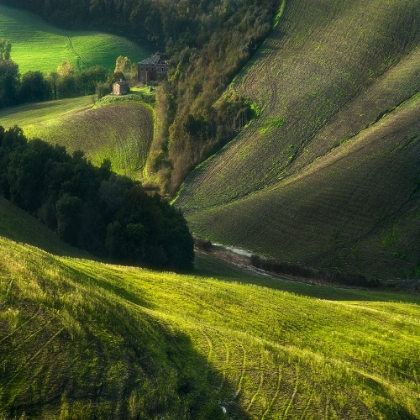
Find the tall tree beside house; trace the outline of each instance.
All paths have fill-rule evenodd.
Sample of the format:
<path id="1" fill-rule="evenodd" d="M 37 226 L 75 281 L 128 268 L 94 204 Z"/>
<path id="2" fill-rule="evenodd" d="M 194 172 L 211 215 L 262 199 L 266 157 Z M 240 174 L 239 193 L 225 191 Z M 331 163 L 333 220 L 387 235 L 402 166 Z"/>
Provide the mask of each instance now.
<path id="1" fill-rule="evenodd" d="M 116 67 L 115 65 L 114 73 L 120 73 L 124 74 L 126 80 L 132 78 L 132 65 L 131 60 L 127 57 L 122 56 L 120 55 L 116 60 Z"/>

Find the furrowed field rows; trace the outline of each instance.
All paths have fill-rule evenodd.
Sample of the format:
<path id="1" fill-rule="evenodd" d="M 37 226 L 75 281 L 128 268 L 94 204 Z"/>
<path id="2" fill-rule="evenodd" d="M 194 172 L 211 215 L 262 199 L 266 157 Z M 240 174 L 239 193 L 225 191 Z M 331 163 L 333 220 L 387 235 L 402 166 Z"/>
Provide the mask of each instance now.
<path id="1" fill-rule="evenodd" d="M 140 102 L 133 96 L 133 101 L 127 99 L 121 103 L 111 103 L 103 105 L 100 101 L 95 108 L 91 99 L 86 97 L 60 101 L 55 101 L 18 107 L 12 111 L 8 110 L 0 112 L 0 123 L 6 127 L 18 125 L 24 130 L 25 135 L 31 138 L 40 138 L 53 144 L 57 143 L 66 147 L 69 151 L 82 150 L 94 164 L 100 165 L 104 159 L 110 159 L 114 172 L 141 178 L 153 139 L 154 131 L 154 113 L 153 108 Z"/>
<path id="2" fill-rule="evenodd" d="M 261 111 L 260 117 L 217 157 L 211 160 L 192 177 L 193 188 L 187 187 L 189 192 L 194 190 L 194 196 L 189 199 L 202 202 L 202 206 L 220 204 L 245 195 L 268 184 L 275 183 L 287 173 L 296 171 L 297 162 L 308 163 L 308 158 L 315 159 L 321 152 L 314 156 L 307 152 L 307 147 L 313 147 L 314 137 L 345 104 L 355 98 L 389 69 L 396 74 L 390 63 L 385 67 L 378 52 L 365 54 L 363 49 L 374 42 L 376 28 L 386 20 L 394 20 L 394 10 L 402 20 L 408 3 L 404 1 L 395 1 L 388 7 L 378 6 L 378 2 L 371 2 L 367 10 L 365 3 L 331 6 L 329 1 L 323 0 L 302 5 L 292 1 L 287 8 L 281 27 L 268 39 L 243 73 L 236 80 L 234 87 L 239 93 L 257 103 Z M 407 85 L 404 94 L 396 93 L 407 99 L 418 86 L 418 62 L 413 55 L 410 60 L 411 76 L 412 83 L 408 81 L 402 83 Z M 387 34 L 378 41 L 378 47 L 383 49 L 382 54 L 386 57 L 395 41 L 391 26 Z M 395 65 L 400 59 L 407 61 L 405 54 L 398 48 L 392 48 Z M 279 127 L 267 128 L 266 124 L 281 118 L 285 122 Z M 375 115 L 369 114 L 373 120 L 391 105 L 384 102 Z M 377 66 L 380 73 L 373 78 L 368 71 L 369 66 Z M 187 199 L 181 194 L 179 203 L 188 209 Z M 325 154 L 333 146 L 317 144 Z M 347 42 L 343 44 L 340 39 L 346 29 Z M 392 87 L 383 81 L 381 92 Z M 353 59 L 355 54 L 366 57 L 359 60 Z M 366 125 L 373 122 L 365 116 L 364 120 Z M 351 26 L 347 22 L 349 15 L 353 17 Z M 392 97 L 393 106 L 400 101 Z M 407 44 L 414 45 L 417 37 Z M 391 96 L 398 89 L 388 91 Z M 359 13 L 358 7 L 363 7 L 363 13 Z M 356 114 L 351 117 L 361 120 Z M 354 51 L 353 43 L 359 47 Z M 420 12 L 416 7 L 413 13 Z M 398 36 L 411 36 L 403 33 Z"/>
<path id="3" fill-rule="evenodd" d="M 277 259 L 328 270 L 338 270 L 382 277 L 414 277 L 418 271 L 419 242 L 414 239 L 420 230 L 417 205 L 419 163 L 414 157 L 418 155 L 420 67 L 419 52 L 420 35 L 414 22 L 420 21 L 420 8 L 415 1 L 395 0 L 384 5 L 376 2 L 328 5 L 322 0 L 315 2 L 289 2 L 280 24 L 234 82 L 233 89 L 257 104 L 261 114 L 218 154 L 194 171 L 186 182 L 176 202 L 184 211 L 195 234 L 228 245 L 240 246 L 253 252 L 268 255 Z M 397 23 L 406 19 L 407 24 L 403 32 Z M 405 39 L 405 47 L 397 40 Z"/>
<path id="4" fill-rule="evenodd" d="M 233 87 L 240 95 L 249 98 L 261 112 L 230 144 L 190 175 L 175 202 L 185 213 L 195 234 L 228 245 L 240 246 L 253 252 L 302 265 L 382 277 L 414 277 L 418 271 L 419 244 L 413 239 L 420 231 L 416 201 L 418 193 L 418 139 L 420 135 L 418 96 L 420 86 L 419 33 L 420 6 L 406 0 L 394 0 L 385 4 L 374 1 L 345 3 L 321 0 L 304 2 L 288 2 L 280 23 L 235 81 Z"/>
<path id="5" fill-rule="evenodd" d="M 288 179 L 280 186 L 249 198 L 237 208 L 242 219 L 242 226 L 246 226 L 248 235 L 255 229 L 255 233 L 248 238 L 235 224 L 236 210 L 229 206 L 216 212 L 207 212 L 197 225 L 194 216 L 189 216 L 193 227 L 206 225 L 211 220 L 213 233 L 220 228 L 226 239 L 230 234 L 237 245 L 262 251 L 268 236 L 275 251 L 275 256 L 284 260 L 298 259 L 301 263 L 309 265 L 323 261 L 324 265 L 373 273 L 382 265 L 387 276 L 397 273 L 404 275 L 412 267 L 418 243 L 414 240 L 418 227 L 411 218 L 411 229 L 406 231 L 404 239 L 396 236 L 391 240 L 386 239 L 397 226 L 400 233 L 407 217 L 416 214 L 415 203 L 418 175 L 418 163 L 413 165 L 413 157 L 417 155 L 418 143 L 412 133 L 417 131 L 420 106 L 416 97 L 345 145 L 313 164 L 296 176 Z M 359 250 L 370 248 L 369 254 L 355 251 L 355 241 Z M 407 260 L 394 258 L 392 253 L 408 256 Z M 255 214 L 266 216 L 254 221 Z M 263 220 L 271 220 L 270 225 L 265 224 Z M 395 221 L 400 213 L 400 221 Z M 283 216 L 279 220 L 276 215 Z"/>

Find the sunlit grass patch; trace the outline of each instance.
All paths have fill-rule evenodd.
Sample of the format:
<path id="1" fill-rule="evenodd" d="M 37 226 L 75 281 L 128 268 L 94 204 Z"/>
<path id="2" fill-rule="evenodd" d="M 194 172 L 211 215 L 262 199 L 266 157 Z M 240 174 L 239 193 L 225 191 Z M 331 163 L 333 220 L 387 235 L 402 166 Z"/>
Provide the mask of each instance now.
<path id="1" fill-rule="evenodd" d="M 393 420 L 395 414 L 415 417 L 420 414 L 416 405 L 420 385 L 414 380 L 420 367 L 416 354 L 420 337 L 419 302 L 412 297 L 376 292 L 340 290 L 340 301 L 331 301 L 339 296 L 333 289 L 325 288 L 323 300 L 304 294 L 310 287 L 286 291 L 290 283 L 259 278 L 233 271 L 220 280 L 216 261 L 207 265 L 207 274 L 213 272 L 213 277 L 159 272 L 130 267 L 108 265 L 86 259 L 54 257 L 35 248 L 0 239 L 0 287 L 4 311 L 0 318 L 0 329 L 8 347 L 1 347 L 6 360 L 4 367 L 7 378 L 14 377 L 1 389 L 12 390 L 17 399 L 11 399 L 8 392 L 0 394 L 2 407 L 24 412 L 18 401 L 39 400 L 44 413 L 78 412 L 85 407 L 87 417 L 111 415 L 120 406 L 127 406 L 129 401 L 148 419 L 161 410 L 192 410 L 191 405 L 204 392 L 212 411 L 195 418 L 221 418 L 223 406 L 229 415 L 253 419 L 279 416 L 285 413 L 292 418 L 310 417 L 317 418 L 327 411 L 338 418 L 359 418 L 380 417 Z M 59 394 L 60 398 L 40 402 L 41 389 L 44 397 Z M 83 391 L 92 395 L 89 402 L 79 393 Z M 108 391 L 125 386 L 126 393 Z M 163 406 L 160 394 L 170 396 Z M 54 367 L 54 380 L 47 374 Z"/>
<path id="2" fill-rule="evenodd" d="M 285 124 L 286 120 L 285 118 L 279 117 L 280 118 L 273 119 L 266 121 L 263 123 L 261 129 L 258 131 L 262 134 L 266 133 L 270 128 L 280 128 Z"/>
<path id="3" fill-rule="evenodd" d="M 38 17 L 28 12 L 0 5 L 0 38 L 9 39 L 12 45 L 11 57 L 19 66 L 20 73 L 23 74 L 30 70 L 34 71 L 38 70 L 44 72 L 56 71 L 57 67 L 64 61 L 69 61 L 79 70 L 97 65 L 101 65 L 110 70 L 115 69 L 115 60 L 121 55 L 129 57 L 133 62 L 140 61 L 147 56 L 146 51 L 124 38 L 108 34 L 95 32 L 69 31 L 56 28 L 46 23 Z"/>
<path id="4" fill-rule="evenodd" d="M 154 133 L 154 109 L 150 104 L 153 100 L 153 96 L 142 91 L 122 97 L 107 96 L 96 102 L 90 97 L 76 98 L 25 105 L 0 111 L 0 124 L 7 128 L 16 125 L 20 126 L 28 138 L 40 138 L 48 142 L 65 146 L 69 151 L 82 150 L 94 164 L 100 165 L 104 159 L 109 159 L 115 172 L 126 175 L 130 175 L 137 178 L 142 178 L 145 165 Z"/>

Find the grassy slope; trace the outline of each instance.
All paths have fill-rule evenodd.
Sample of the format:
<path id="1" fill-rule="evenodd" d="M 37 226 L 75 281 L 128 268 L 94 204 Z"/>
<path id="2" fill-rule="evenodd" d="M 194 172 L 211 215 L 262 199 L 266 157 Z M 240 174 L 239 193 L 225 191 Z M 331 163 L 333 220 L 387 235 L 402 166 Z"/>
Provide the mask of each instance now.
<path id="1" fill-rule="evenodd" d="M 154 131 L 154 112 L 150 106 L 138 101 L 137 95 L 128 97 L 118 98 L 107 97 L 100 101 L 94 107 L 91 98 L 86 97 L 80 98 L 25 105 L 0 111 L 0 124 L 6 127 L 17 125 L 21 127 L 29 138 L 37 137 L 52 143 L 57 143 L 64 146 L 71 151 L 79 149 L 83 150 L 93 163 L 99 165 L 106 158 L 111 160 L 113 170 L 118 173 L 141 178 L 153 137 Z"/>
<path id="2" fill-rule="evenodd" d="M 102 65 L 112 71 L 115 67 L 115 60 L 120 55 L 127 56 L 134 62 L 139 61 L 147 56 L 146 51 L 122 37 L 96 32 L 67 31 L 59 29 L 47 24 L 39 18 L 30 13 L 0 5 L 0 38 L 5 38 L 10 40 L 12 44 L 12 59 L 19 65 L 20 73 L 23 74 L 30 70 L 38 70 L 44 72 L 55 71 L 62 61 L 71 61 L 77 70 L 97 65 Z"/>
<path id="3" fill-rule="evenodd" d="M 260 109 L 260 116 L 220 153 L 203 165 L 189 177 L 177 202 L 186 212 L 197 234 L 265 253 L 286 261 L 384 276 L 411 276 L 417 274 L 420 266 L 418 187 L 420 179 L 419 171 L 420 103 L 417 93 L 420 89 L 420 5 L 407 0 L 338 2 L 327 0 L 288 2 L 282 21 L 251 62 L 237 78 L 233 88 L 254 101 Z"/>
<path id="4" fill-rule="evenodd" d="M 197 275 L 180 275 L 104 264 L 85 259 L 56 256 L 24 243 L 28 241 L 44 247 L 55 241 L 46 230 L 1 200 L 0 235 L 7 235 L 12 231 L 19 243 L 0 237 L 0 353 L 2 368 L 0 379 L 0 414 L 18 416 L 23 412 L 35 418 L 123 418 L 212 419 L 223 418 L 221 406 L 225 407 L 230 418 L 241 419 L 298 418 L 351 418 L 415 419 L 420 416 L 418 403 L 420 362 L 417 356 L 420 343 L 419 298 L 395 294 L 321 288 L 247 276 L 226 268 L 205 257 L 199 257 Z M 209 275 L 220 271 L 227 274 L 212 279 Z M 10 224 L 33 227 L 15 230 Z"/>

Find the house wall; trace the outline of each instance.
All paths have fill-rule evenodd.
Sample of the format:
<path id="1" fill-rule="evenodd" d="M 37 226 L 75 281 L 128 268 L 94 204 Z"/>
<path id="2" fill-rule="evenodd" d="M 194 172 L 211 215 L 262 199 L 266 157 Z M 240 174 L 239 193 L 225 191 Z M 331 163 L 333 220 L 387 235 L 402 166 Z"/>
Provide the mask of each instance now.
<path id="1" fill-rule="evenodd" d="M 169 65 L 165 64 L 149 65 L 144 65 L 138 64 L 138 78 L 140 82 L 146 83 L 150 81 L 155 81 L 160 80 L 166 77 L 169 70 Z"/>
<path id="2" fill-rule="evenodd" d="M 124 95 L 129 93 L 129 89 L 128 85 L 121 85 L 118 83 L 114 83 L 112 87 L 113 91 L 112 93 L 115 95 Z"/>

